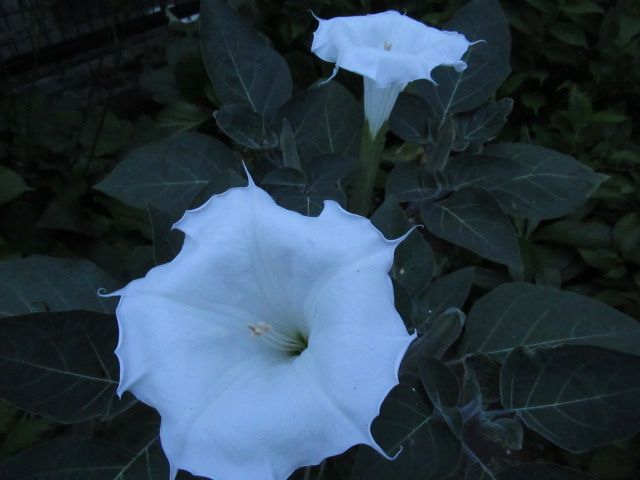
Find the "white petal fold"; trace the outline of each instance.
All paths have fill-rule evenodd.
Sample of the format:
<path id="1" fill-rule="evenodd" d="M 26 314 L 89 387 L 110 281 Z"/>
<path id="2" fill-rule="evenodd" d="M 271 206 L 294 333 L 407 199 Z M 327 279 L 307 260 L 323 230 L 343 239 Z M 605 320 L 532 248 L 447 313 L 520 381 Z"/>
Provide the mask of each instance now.
<path id="1" fill-rule="evenodd" d="M 393 289 L 388 275 L 399 240 L 386 240 L 367 219 L 349 213 L 330 200 L 319 217 L 306 217 L 277 206 L 268 194 L 251 183 L 248 187 L 232 189 L 189 212 L 175 225 L 186 234 L 182 250 L 172 262 L 155 268 L 117 292 L 120 297 L 117 313 L 121 337 L 116 352 L 121 364 L 120 393 L 127 389 L 161 413 L 161 442 L 175 473 L 179 468 L 214 480 L 284 480 L 299 467 L 318 463 L 357 444 L 367 444 L 379 450 L 369 430 L 387 393 L 397 384 L 398 365 L 414 336 L 409 335 L 394 307 Z M 276 348 L 266 335 L 304 339 L 308 347 L 298 354 Z"/>
<path id="2" fill-rule="evenodd" d="M 382 13 L 360 16 L 337 17 L 325 20 L 318 18 L 319 26 L 315 32 L 311 49 L 317 56 L 328 62 L 335 63 L 337 68 L 342 68 L 361 75 L 372 80 L 380 88 L 403 84 L 420 79 L 431 80 L 431 71 L 439 65 L 451 66 L 460 71 L 467 67 L 462 58 L 471 44 L 464 35 L 456 32 L 443 31 L 427 26 L 396 11 L 387 11 Z"/>

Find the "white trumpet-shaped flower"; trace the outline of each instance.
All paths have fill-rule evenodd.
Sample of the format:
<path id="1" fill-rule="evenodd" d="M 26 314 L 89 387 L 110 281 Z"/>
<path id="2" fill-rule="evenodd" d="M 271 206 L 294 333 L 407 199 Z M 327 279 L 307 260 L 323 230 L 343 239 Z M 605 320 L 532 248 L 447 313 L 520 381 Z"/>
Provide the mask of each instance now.
<path id="1" fill-rule="evenodd" d="M 388 240 L 365 218 L 348 213 L 333 201 L 327 201 L 319 217 L 306 217 L 277 206 L 268 194 L 249 181 L 248 187 L 235 188 L 212 198 L 200 208 L 187 212 L 175 226 L 186 234 L 182 250 L 172 262 L 155 268 L 114 294 L 121 296 L 117 311 L 120 335 L 117 351 L 121 369 L 119 393 L 129 390 L 161 414 L 161 444 L 170 462 L 172 479 L 179 468 L 216 480 L 284 480 L 297 468 L 318 463 L 357 444 L 367 444 L 384 454 L 371 435 L 370 426 L 389 390 L 396 384 L 399 364 L 412 339 L 395 309 L 392 286 L 388 273 L 400 239 Z"/>
<path id="2" fill-rule="evenodd" d="M 438 30 L 395 11 L 387 11 L 382 13 L 360 16 L 338 17 L 326 20 L 318 19 L 319 25 L 315 32 L 311 49 L 321 59 L 335 64 L 334 75 L 340 67 L 364 76 L 365 115 L 372 137 L 376 135 L 389 116 L 399 94 L 409 82 L 420 79 L 432 80 L 430 71 L 441 65 L 454 67 L 458 71 L 464 70 L 467 64 L 461 59 L 471 44 L 464 35 L 455 32 Z"/>

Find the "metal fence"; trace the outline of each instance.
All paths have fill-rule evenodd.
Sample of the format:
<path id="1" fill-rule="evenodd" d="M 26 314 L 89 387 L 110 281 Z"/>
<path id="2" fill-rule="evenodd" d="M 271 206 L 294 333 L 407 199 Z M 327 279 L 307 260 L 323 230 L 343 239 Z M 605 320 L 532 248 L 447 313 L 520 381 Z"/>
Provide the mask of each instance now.
<path id="1" fill-rule="evenodd" d="M 91 75 L 101 63 L 105 56 L 111 55 L 125 43 L 144 45 L 167 35 L 165 10 L 168 6 L 177 17 L 185 17 L 198 11 L 199 1 L 189 0 L 0 0 L 0 73 L 2 77 L 0 85 L 9 91 L 19 90 L 30 87 L 37 83 L 63 77 L 72 72 L 85 72 L 79 75 Z"/>

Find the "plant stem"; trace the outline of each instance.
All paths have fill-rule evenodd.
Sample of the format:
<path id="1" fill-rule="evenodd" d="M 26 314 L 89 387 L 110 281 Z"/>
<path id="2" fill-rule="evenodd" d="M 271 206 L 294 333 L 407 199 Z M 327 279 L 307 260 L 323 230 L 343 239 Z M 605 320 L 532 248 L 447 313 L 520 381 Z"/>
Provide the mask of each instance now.
<path id="1" fill-rule="evenodd" d="M 378 173 L 382 155 L 387 128 L 386 124 L 380 129 L 373 139 L 366 121 L 363 127 L 360 151 L 360 168 L 359 175 L 356 181 L 352 199 L 351 210 L 360 215 L 367 216 L 370 212 L 372 195 L 375 182 Z"/>

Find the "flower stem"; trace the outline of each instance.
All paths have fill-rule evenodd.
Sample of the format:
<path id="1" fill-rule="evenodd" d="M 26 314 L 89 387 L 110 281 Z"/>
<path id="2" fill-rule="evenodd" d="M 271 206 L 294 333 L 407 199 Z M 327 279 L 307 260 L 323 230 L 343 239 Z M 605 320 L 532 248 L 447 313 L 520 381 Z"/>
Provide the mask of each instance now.
<path id="1" fill-rule="evenodd" d="M 387 129 L 386 122 L 373 138 L 366 120 L 362 132 L 362 137 L 360 151 L 360 172 L 355 184 L 352 200 L 352 211 L 360 215 L 367 216 L 370 212 L 372 195 L 375 182 L 378 173 Z"/>

